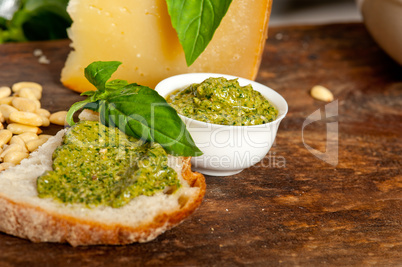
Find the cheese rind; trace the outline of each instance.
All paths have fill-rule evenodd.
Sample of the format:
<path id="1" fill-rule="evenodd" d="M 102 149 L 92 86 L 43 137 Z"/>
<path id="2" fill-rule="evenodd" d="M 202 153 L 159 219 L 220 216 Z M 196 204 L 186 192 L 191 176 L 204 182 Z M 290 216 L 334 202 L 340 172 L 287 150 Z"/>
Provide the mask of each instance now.
<path id="1" fill-rule="evenodd" d="M 96 89 L 84 77 L 84 68 L 94 61 L 102 61 L 117 60 L 123 63 L 112 77 L 126 80 L 154 88 L 157 83 L 167 77 L 178 74 L 192 72 L 211 72 L 229 74 L 250 79 L 255 79 L 259 67 L 266 38 L 272 0 L 234 0 L 207 48 L 191 66 L 187 67 L 183 50 L 180 44 L 175 31 L 171 25 L 165 0 L 69 0 L 68 12 L 73 20 L 73 24 L 68 31 L 72 48 L 61 74 L 61 81 L 67 87 L 76 91 L 82 92 Z"/>

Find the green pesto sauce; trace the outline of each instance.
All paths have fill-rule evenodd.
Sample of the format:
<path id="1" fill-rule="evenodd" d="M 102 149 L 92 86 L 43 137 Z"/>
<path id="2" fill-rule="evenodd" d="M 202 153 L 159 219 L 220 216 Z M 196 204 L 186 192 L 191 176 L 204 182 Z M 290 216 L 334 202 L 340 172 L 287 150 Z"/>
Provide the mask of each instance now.
<path id="1" fill-rule="evenodd" d="M 183 90 L 179 90 L 168 96 L 167 101 L 180 114 L 187 117 L 201 121 L 206 122 L 223 125 L 234 125 L 239 126 L 264 124 L 275 120 L 278 114 L 277 109 L 257 91 L 253 90 L 252 85 L 240 86 L 237 79 L 229 80 L 222 78 L 209 78 L 199 84 L 193 84 Z"/>
<path id="2" fill-rule="evenodd" d="M 128 136 L 116 128 L 110 128 L 93 121 L 82 121 L 70 128 L 64 137 L 63 144 L 56 149 L 53 155 L 53 170 L 46 173 L 37 179 L 37 188 L 39 197 L 45 198 L 50 197 L 65 203 L 80 203 L 89 206 L 105 205 L 117 208 L 123 206 L 136 197 L 142 195 L 150 196 L 159 191 L 176 189 L 181 186 L 176 172 L 168 166 L 168 159 L 165 150 L 158 144 L 145 143 L 133 137 Z"/>

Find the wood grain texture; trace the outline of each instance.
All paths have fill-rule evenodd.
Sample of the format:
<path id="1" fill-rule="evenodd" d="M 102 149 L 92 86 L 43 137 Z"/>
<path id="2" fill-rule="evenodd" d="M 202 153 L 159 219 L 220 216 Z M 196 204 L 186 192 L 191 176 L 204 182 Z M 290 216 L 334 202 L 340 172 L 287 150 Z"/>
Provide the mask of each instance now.
<path id="1" fill-rule="evenodd" d="M 0 266 L 69 266 L 73 264 L 89 266 L 150 265 L 196 265 L 225 266 L 242 265 L 265 266 L 396 266 L 402 262 L 402 182 L 401 165 L 402 143 L 402 68 L 389 58 L 373 41 L 362 24 L 336 24 L 334 25 L 271 28 L 259 74 L 256 80 L 276 89 L 289 103 L 289 113 L 281 124 L 275 144 L 264 160 L 255 166 L 231 177 L 207 177 L 207 191 L 203 204 L 188 220 L 149 243 L 118 246 L 71 247 L 64 244 L 34 243 L 0 233 Z M 59 81 L 60 72 L 69 49 L 67 40 L 62 41 L 0 45 L 0 85 L 8 85 L 21 80 L 37 81 L 45 86 L 43 106 L 52 111 L 67 109 L 73 102 L 82 99 L 79 95 L 62 87 Z M 302 126 L 306 118 L 318 109 L 324 110 L 325 103 L 310 98 L 309 91 L 316 84 L 324 85 L 333 92 L 338 103 L 338 116 L 329 122 L 338 122 L 339 130 L 338 164 L 333 166 L 317 158 L 306 149 L 302 139 Z M 325 151 L 326 139 L 326 121 L 309 124 L 304 130 L 304 142 L 317 150 Z M 40 65 L 32 53 L 35 48 L 40 48 L 51 61 L 50 65 Z"/>

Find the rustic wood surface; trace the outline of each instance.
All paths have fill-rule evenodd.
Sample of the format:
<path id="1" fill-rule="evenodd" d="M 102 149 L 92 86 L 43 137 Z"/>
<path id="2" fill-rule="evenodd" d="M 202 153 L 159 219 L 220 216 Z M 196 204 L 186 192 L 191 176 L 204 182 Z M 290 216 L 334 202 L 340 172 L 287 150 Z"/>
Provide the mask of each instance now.
<path id="1" fill-rule="evenodd" d="M 263 161 L 255 166 L 231 177 L 207 177 L 207 191 L 203 204 L 188 220 L 149 243 L 117 246 L 72 247 L 66 244 L 35 243 L 0 233 L 0 266 L 51 266 L 194 265 L 227 266 L 240 265 L 273 266 L 402 266 L 402 177 L 401 170 L 402 136 L 402 68 L 386 55 L 373 41 L 362 24 L 337 24 L 335 25 L 287 27 L 271 28 L 260 71 L 257 80 L 275 89 L 289 102 L 289 113 L 280 126 L 275 145 Z M 64 88 L 59 81 L 59 75 L 69 49 L 67 39 L 63 41 L 0 45 L 0 85 L 9 85 L 22 80 L 36 81 L 44 85 L 43 106 L 52 111 L 65 110 L 74 102 L 81 99 L 79 95 Z M 307 117 L 318 109 L 324 110 L 326 103 L 312 99 L 308 92 L 315 84 L 321 84 L 331 89 L 335 96 L 339 114 L 329 122 L 338 123 L 339 135 L 338 163 L 335 167 L 315 157 L 304 145 L 302 137 L 302 126 Z M 325 152 L 327 121 L 317 121 L 304 128 L 304 142 L 315 149 Z M 41 49 L 51 62 L 47 65 L 39 64 L 32 51 L 37 48 Z M 47 132 L 55 132 L 59 128 L 53 127 Z"/>

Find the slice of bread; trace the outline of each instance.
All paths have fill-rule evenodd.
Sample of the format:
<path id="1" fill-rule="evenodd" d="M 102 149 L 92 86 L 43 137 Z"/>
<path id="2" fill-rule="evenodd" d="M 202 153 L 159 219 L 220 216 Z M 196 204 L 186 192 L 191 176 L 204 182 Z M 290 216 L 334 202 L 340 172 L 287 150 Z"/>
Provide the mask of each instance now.
<path id="1" fill-rule="evenodd" d="M 90 208 L 77 204 L 64 204 L 49 198 L 39 198 L 37 194 L 36 185 L 37 178 L 46 171 L 52 168 L 52 153 L 61 143 L 65 130 L 61 130 L 58 134 L 50 139 L 28 158 L 23 160 L 20 165 L 8 169 L 0 173 L 0 231 L 36 242 L 67 242 L 74 246 L 100 244 L 127 244 L 135 242 L 146 242 L 151 240 L 181 222 L 193 212 L 202 202 L 206 187 L 203 175 L 191 171 L 190 164 L 190 158 L 184 158 L 169 156 L 169 166 L 176 170 L 182 184 L 180 188 L 171 194 L 160 192 L 152 196 L 140 196 L 135 198 L 128 204 L 120 208 L 114 208 L 102 206 Z"/>

